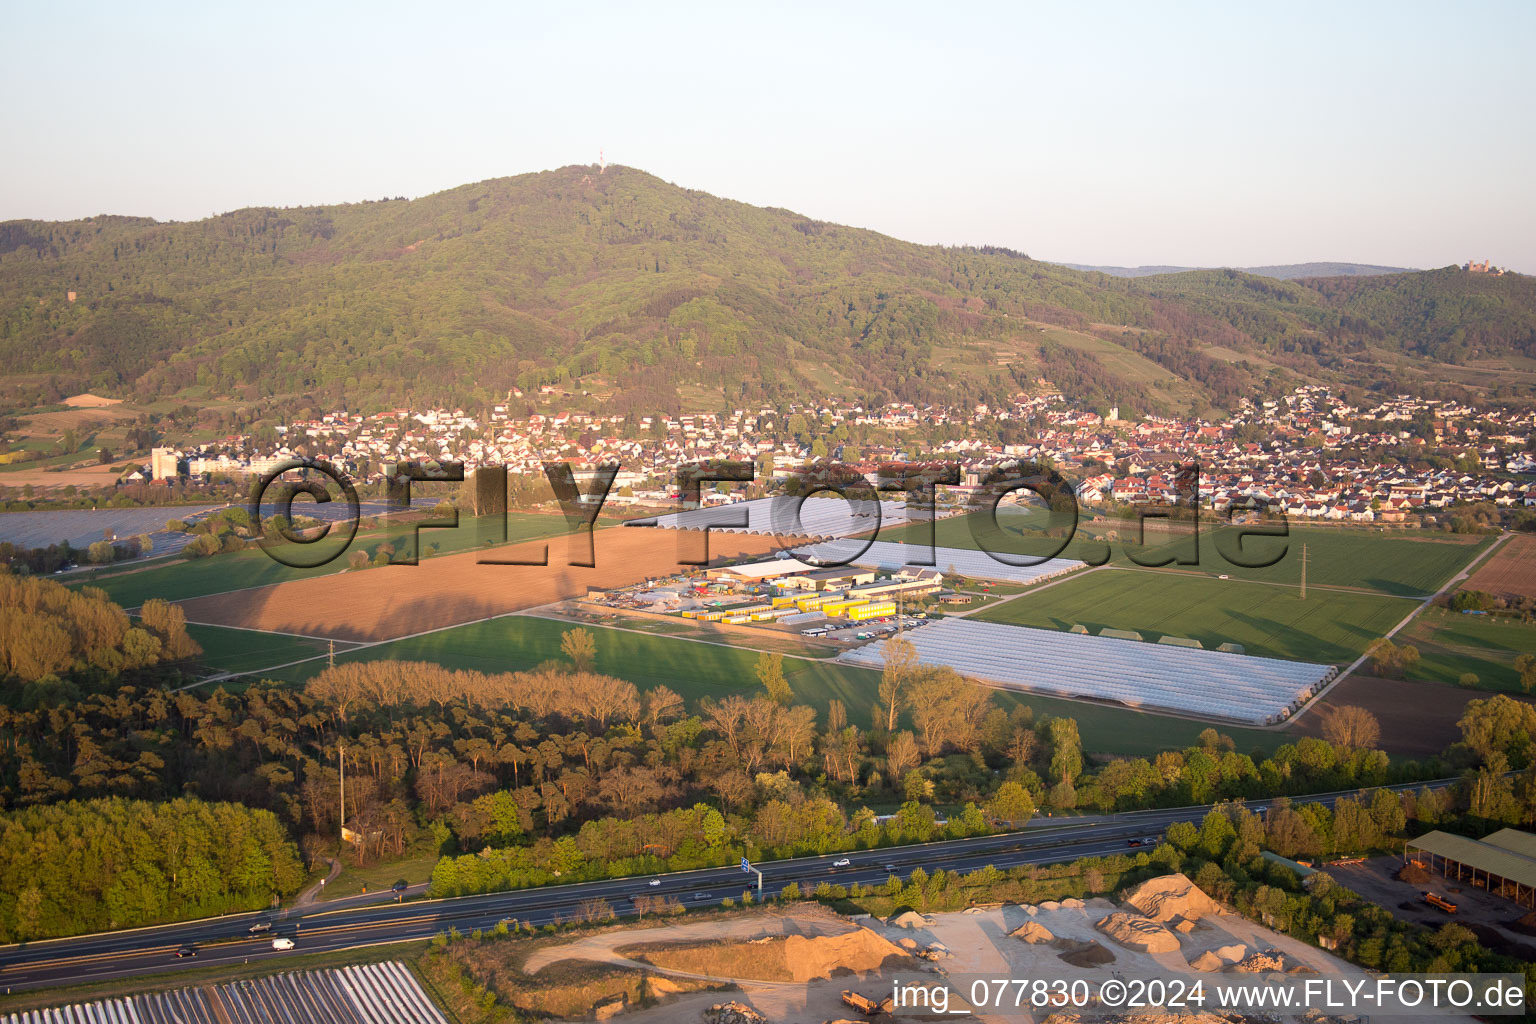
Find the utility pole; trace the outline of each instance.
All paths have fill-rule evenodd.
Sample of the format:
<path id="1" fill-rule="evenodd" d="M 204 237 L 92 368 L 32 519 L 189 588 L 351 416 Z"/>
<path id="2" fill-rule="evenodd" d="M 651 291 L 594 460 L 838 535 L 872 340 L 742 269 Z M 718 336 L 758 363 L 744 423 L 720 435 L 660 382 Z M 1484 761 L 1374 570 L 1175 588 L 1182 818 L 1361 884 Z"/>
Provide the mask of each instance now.
<path id="1" fill-rule="evenodd" d="M 343 844 L 345 841 L 345 801 L 344 768 L 344 747 L 339 746 L 338 751 L 340 779 L 340 810 L 341 814 L 340 821 L 342 840 Z"/>
<path id="2" fill-rule="evenodd" d="M 1308 558 L 1307 551 L 1307 545 L 1303 544 L 1301 567 L 1300 600 L 1304 601 L 1306 596 L 1306 578 Z"/>
<path id="3" fill-rule="evenodd" d="M 332 669 L 335 667 L 334 656 L 335 652 L 334 639 L 329 640 L 328 653 L 328 668 Z"/>

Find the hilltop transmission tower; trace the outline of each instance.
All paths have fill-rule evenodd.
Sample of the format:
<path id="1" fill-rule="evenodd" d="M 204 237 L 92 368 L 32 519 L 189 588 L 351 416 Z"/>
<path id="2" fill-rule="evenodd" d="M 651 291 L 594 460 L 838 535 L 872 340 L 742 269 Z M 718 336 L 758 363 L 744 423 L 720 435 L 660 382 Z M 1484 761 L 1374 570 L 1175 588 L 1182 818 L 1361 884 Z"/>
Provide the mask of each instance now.
<path id="1" fill-rule="evenodd" d="M 600 158 L 599 162 L 600 172 L 601 176 L 605 171 L 606 164 L 605 163 L 604 151 L 600 148 Z"/>

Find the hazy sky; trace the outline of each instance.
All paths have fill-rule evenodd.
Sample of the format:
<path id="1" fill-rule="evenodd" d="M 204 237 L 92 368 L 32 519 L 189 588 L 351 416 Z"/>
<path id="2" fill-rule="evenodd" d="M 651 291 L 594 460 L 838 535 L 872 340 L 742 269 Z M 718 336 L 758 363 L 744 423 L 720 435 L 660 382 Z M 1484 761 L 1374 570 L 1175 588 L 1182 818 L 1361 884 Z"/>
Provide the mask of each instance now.
<path id="1" fill-rule="evenodd" d="M 106 212 L 185 220 L 244 206 L 309 204 L 427 193 L 469 181 L 609 158 L 693 188 L 927 242 L 1000 244 L 1046 259 L 1103 264 L 1258 264 L 1332 259 L 1430 268 L 1477 257 L 1536 273 L 1535 3 L 1443 4 L 892 4 L 749 8 L 720 4 L 361 5 L 45 4 L 6 0 L 0 12 L 6 55 L 0 63 L 0 218 L 71 218 Z"/>

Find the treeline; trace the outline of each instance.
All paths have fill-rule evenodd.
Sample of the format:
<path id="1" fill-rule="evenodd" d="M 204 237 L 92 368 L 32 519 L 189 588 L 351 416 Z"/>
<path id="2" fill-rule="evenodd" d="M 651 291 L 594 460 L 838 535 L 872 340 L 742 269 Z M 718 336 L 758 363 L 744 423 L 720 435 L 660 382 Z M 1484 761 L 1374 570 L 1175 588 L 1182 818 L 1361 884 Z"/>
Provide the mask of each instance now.
<path id="1" fill-rule="evenodd" d="M 99 588 L 86 587 L 74 591 L 50 580 L 0 573 L 0 678 L 14 685 L 0 688 L 0 700 L 24 704 L 46 699 L 46 692 L 68 682 L 84 689 L 102 686 L 129 672 L 162 664 L 184 661 L 201 652 L 188 634 L 182 609 L 157 598 L 144 603 L 137 624 Z"/>
<path id="2" fill-rule="evenodd" d="M 183 797 L 163 802 L 104 799 L 28 808 L 0 814 L 0 942 L 13 942 L 264 908 L 275 897 L 290 896 L 303 883 L 304 871 L 295 846 L 274 814 L 231 803 L 214 803 Z"/>

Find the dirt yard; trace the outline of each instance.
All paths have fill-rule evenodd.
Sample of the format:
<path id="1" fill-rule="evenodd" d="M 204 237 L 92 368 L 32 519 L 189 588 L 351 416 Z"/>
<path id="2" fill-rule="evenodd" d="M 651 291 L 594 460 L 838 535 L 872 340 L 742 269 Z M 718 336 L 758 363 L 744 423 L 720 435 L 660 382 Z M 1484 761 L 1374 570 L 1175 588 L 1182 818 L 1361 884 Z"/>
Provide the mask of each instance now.
<path id="1" fill-rule="evenodd" d="M 1436 928 L 1453 921 L 1472 930 L 1489 948 L 1526 961 L 1536 961 L 1536 939 L 1519 920 L 1529 912 L 1514 903 L 1462 881 L 1431 874 L 1428 882 L 1412 883 L 1398 880 L 1395 875 L 1405 865 L 1401 857 L 1388 856 L 1369 859 L 1362 864 L 1324 867 L 1325 871 L 1343 886 L 1376 903 L 1400 919 Z M 1431 891 L 1456 903 L 1459 912 L 1453 916 L 1423 902 L 1423 891 Z"/>
<path id="2" fill-rule="evenodd" d="M 1536 536 L 1525 534 L 1511 537 L 1481 565 L 1476 570 L 1463 586 L 1464 590 L 1479 590 L 1506 597 L 1536 597 Z"/>
<path id="3" fill-rule="evenodd" d="M 235 626 L 362 642 L 380 641 L 554 603 L 587 593 L 588 588 L 612 588 L 678 572 L 680 556 L 701 557 L 703 538 L 696 533 L 617 527 L 594 533 L 594 568 L 567 565 L 567 541 L 558 537 L 548 541 L 548 566 L 476 564 L 485 553 L 469 552 L 425 560 L 415 566 L 387 566 L 283 583 L 182 602 L 189 622 Z M 708 549 L 713 560 L 746 556 L 766 557 L 789 539 L 735 534 L 710 534 Z M 541 558 L 545 540 L 492 551 L 489 556 L 502 560 Z"/>
<path id="4" fill-rule="evenodd" d="M 1316 706 L 1309 709 L 1284 736 L 1321 736 L 1325 709 L 1330 706 L 1356 705 L 1364 707 L 1375 715 L 1381 726 L 1381 748 L 1391 754 L 1417 758 L 1439 753 L 1461 736 L 1457 724 L 1468 701 L 1491 697 L 1488 692 L 1456 688 L 1440 683 L 1386 679 L 1356 674 L 1341 682 Z M 1526 699 L 1510 693 L 1514 699 Z"/>
<path id="5" fill-rule="evenodd" d="M 957 988 L 945 1020 L 1030 1021 L 1027 1015 L 972 1017 L 958 998 L 971 977 L 1081 977 L 1092 982 L 1172 973 L 1195 978 L 1221 974 L 1280 971 L 1364 978 L 1366 972 L 1326 952 L 1222 910 L 1181 875 L 1149 880 L 1117 905 L 1103 898 L 981 908 L 959 913 L 923 915 L 908 911 L 887 922 L 869 919 L 849 922 L 813 905 L 637 929 L 617 929 L 559 945 L 544 945 L 521 969 L 531 978 L 574 960 L 622 967 L 648 967 L 673 979 L 734 984 L 737 991 L 682 994 L 651 1007 L 632 1009 L 616 1018 L 628 1024 L 672 1024 L 701 1020 L 708 1006 L 731 1000 L 747 1005 L 772 1024 L 855 1017 L 838 999 L 843 988 L 877 998 L 891 994 L 893 981 L 931 983 L 947 976 Z M 786 949 L 793 939 L 807 944 L 844 942 L 864 929 L 876 953 L 894 948 L 938 957 L 930 962 L 902 956 L 876 961 L 861 944 L 846 962 L 818 962 L 831 975 L 800 983 L 705 973 L 713 966 L 739 967 L 754 940 L 770 950 Z M 676 966 L 655 963 L 659 951 L 671 949 Z M 764 958 L 771 975 L 784 963 L 775 956 Z M 654 962 L 647 966 L 625 954 L 638 954 Z M 725 949 L 711 953 L 705 944 L 712 940 Z M 900 1010 L 901 1017 L 923 1011 Z"/>

